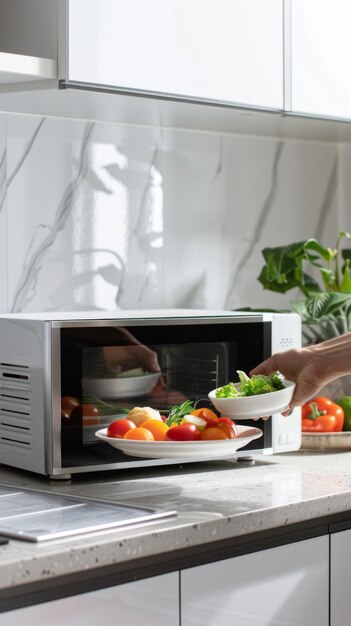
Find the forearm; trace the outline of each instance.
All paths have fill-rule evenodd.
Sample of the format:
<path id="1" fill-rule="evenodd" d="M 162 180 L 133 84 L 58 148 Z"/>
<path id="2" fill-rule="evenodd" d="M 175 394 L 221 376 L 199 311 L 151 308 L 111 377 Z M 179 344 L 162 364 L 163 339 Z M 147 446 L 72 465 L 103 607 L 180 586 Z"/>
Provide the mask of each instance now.
<path id="1" fill-rule="evenodd" d="M 351 373 L 351 333 L 347 333 L 345 334 L 315 345 L 309 349 L 318 360 L 319 365 L 322 371 L 328 378 L 332 379 L 338 376 L 346 375 Z"/>

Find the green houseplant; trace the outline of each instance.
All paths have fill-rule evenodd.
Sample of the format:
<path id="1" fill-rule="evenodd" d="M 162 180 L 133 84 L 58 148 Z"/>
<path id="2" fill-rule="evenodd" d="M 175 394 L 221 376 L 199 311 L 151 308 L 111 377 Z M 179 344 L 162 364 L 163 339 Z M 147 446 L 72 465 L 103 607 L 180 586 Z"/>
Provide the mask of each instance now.
<path id="1" fill-rule="evenodd" d="M 263 249 L 262 253 L 265 263 L 258 278 L 264 289 L 268 289 L 275 292 L 284 293 L 292 289 L 298 289 L 303 297 L 291 301 L 291 309 L 299 314 L 302 320 L 303 335 L 306 343 L 315 343 L 344 333 L 351 330 L 351 280 L 350 271 L 351 249 L 341 249 L 341 243 L 343 239 L 351 240 L 351 234 L 345 231 L 340 231 L 334 248 L 324 247 L 317 240 L 313 238 L 284 246 Z"/>

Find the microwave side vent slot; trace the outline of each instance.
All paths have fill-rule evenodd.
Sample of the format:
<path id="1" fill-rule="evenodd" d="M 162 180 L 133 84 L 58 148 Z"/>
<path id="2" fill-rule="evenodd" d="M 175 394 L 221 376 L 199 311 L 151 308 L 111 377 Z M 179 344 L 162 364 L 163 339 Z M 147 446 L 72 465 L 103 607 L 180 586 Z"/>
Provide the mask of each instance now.
<path id="1" fill-rule="evenodd" d="M 29 365 L 18 362 L 7 362 L 0 362 L 0 441 L 2 445 L 10 446 L 30 448 L 32 443 L 32 416 L 31 393 L 31 371 Z"/>
<path id="2" fill-rule="evenodd" d="M 31 400 L 31 395 L 30 391 L 26 389 L 26 390 L 11 388 L 0 387 L 0 401 L 11 403 L 16 403 L 20 402 L 24 405 L 29 405 Z"/>
<path id="3" fill-rule="evenodd" d="M 1 362 L 0 365 L 0 382 L 1 386 L 8 383 L 12 388 L 16 383 L 20 383 L 22 389 L 30 386 L 30 370 L 28 366 L 24 366 L 20 364 L 5 364 Z"/>

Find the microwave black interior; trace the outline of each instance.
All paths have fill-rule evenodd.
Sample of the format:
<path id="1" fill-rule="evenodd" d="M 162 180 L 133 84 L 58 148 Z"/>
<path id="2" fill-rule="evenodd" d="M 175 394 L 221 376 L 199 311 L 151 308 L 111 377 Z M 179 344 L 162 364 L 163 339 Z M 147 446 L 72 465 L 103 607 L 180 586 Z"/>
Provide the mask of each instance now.
<path id="1" fill-rule="evenodd" d="M 131 458 L 95 438 L 94 432 L 122 416 L 135 406 L 151 406 L 167 416 L 171 406 L 189 399 L 196 406 L 212 406 L 207 396 L 212 389 L 238 379 L 235 371 L 239 368 L 247 372 L 270 355 L 271 337 L 271 322 L 229 322 L 211 320 L 211 323 L 160 324 L 156 322 L 145 325 L 114 325 L 98 326 L 94 325 L 62 327 L 60 331 L 61 397 L 75 400 L 84 407 L 61 412 L 61 435 L 62 467 L 79 467 L 114 463 Z M 257 424 L 263 431 L 263 439 L 251 442 L 244 450 L 268 448 L 272 445 L 271 420 L 265 421 L 260 420 Z M 160 374 L 152 377 L 155 367 L 155 361 L 160 369 Z"/>

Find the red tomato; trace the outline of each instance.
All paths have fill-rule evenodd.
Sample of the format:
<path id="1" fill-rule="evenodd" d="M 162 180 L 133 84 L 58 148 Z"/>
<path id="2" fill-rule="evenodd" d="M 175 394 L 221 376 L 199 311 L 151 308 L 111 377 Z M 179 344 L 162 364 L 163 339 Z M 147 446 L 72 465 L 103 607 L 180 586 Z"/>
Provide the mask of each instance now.
<path id="1" fill-rule="evenodd" d="M 207 418 L 203 417 L 202 419 L 204 419 L 207 423 L 206 427 L 204 428 L 215 427 L 217 426 L 217 421 L 219 420 L 215 420 L 211 418 Z"/>
<path id="2" fill-rule="evenodd" d="M 197 426 L 193 424 L 182 424 L 169 429 L 166 433 L 165 439 L 172 441 L 192 441 L 198 439 L 200 432 Z"/>
<path id="3" fill-rule="evenodd" d="M 80 404 L 78 399 L 74 397 L 70 396 L 65 396 L 61 397 L 61 406 L 62 408 L 67 410 L 72 409 Z"/>
<path id="4" fill-rule="evenodd" d="M 78 399 L 71 396 L 64 396 L 62 397 L 61 398 L 61 410 L 62 408 L 61 414 L 62 416 L 62 411 L 64 411 L 64 417 L 69 417 L 73 409 L 76 408 L 80 404 Z"/>
<path id="5" fill-rule="evenodd" d="M 217 424 L 216 424 L 218 427 L 222 427 L 225 431 L 226 433 L 226 428 L 225 430 L 224 425 L 226 425 L 231 429 L 233 433 L 233 437 L 230 436 L 230 438 L 237 437 L 238 435 L 238 431 L 235 422 L 229 418 L 224 417 L 220 417 L 222 418 L 219 418 Z"/>
<path id="6" fill-rule="evenodd" d="M 229 439 L 234 439 L 235 436 L 234 429 L 230 426 L 224 422 L 220 423 L 222 424 L 217 424 L 217 427 L 215 428 L 218 428 L 224 432 L 224 433 L 228 438 Z"/>
<path id="7" fill-rule="evenodd" d="M 93 404 L 80 404 L 73 409 L 71 413 L 72 418 L 74 415 L 83 416 L 100 416 L 100 413 L 98 408 Z"/>
<path id="8" fill-rule="evenodd" d="M 218 418 L 216 414 L 210 409 L 206 408 L 200 408 L 195 410 L 190 413 L 205 420 L 207 423 L 206 429 L 208 427 L 215 427 L 218 420 Z"/>
<path id="9" fill-rule="evenodd" d="M 91 424 L 94 423 L 98 424 L 100 415 L 99 409 L 93 404 L 80 404 L 73 409 L 70 414 L 70 424 L 75 427 L 81 423 L 83 417 L 95 418 L 95 420 L 91 419 L 90 422 Z"/>
<path id="10" fill-rule="evenodd" d="M 208 422 L 211 421 L 217 421 L 218 417 L 217 416 L 211 409 L 204 407 L 205 408 L 200 408 L 193 411 L 192 412 L 191 414 L 200 417 L 206 421 Z"/>
<path id="11" fill-rule="evenodd" d="M 226 423 L 230 425 L 234 424 L 233 423 L 233 422 L 230 418 L 224 417 L 220 417 L 219 419 L 218 417 L 218 422 L 222 423 Z"/>
<path id="12" fill-rule="evenodd" d="M 125 434 L 128 430 L 135 429 L 136 425 L 131 420 L 125 419 L 114 420 L 108 427 L 107 432 L 107 437 L 119 438 L 123 438 Z"/>

